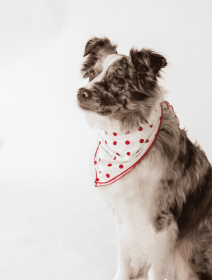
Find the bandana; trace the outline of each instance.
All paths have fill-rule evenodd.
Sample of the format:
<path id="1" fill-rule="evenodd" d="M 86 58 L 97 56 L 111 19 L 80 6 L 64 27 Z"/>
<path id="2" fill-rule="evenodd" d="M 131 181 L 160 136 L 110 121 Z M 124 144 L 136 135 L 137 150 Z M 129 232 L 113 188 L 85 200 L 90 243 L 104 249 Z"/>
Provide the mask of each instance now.
<path id="1" fill-rule="evenodd" d="M 111 122 L 109 126 L 106 130 L 103 129 L 100 135 L 99 142 L 94 158 L 94 162 L 96 173 L 95 186 L 105 186 L 114 183 L 132 170 L 146 155 L 153 145 L 157 137 L 160 127 L 162 120 L 163 112 L 163 108 L 164 104 L 168 109 L 171 109 L 177 119 L 172 106 L 165 100 L 163 103 L 157 104 L 151 112 L 148 121 L 148 123 L 142 124 L 132 131 L 126 131 L 124 132 L 120 130 L 119 122 Z"/>

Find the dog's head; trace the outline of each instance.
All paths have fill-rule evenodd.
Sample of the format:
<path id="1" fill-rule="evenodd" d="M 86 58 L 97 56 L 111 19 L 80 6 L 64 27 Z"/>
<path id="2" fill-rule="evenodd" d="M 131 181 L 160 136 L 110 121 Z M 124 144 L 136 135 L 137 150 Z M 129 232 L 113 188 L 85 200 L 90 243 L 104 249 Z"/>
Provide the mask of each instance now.
<path id="1" fill-rule="evenodd" d="M 79 89 L 77 94 L 78 104 L 83 110 L 90 111 L 102 116 L 106 116 L 112 119 L 119 120 L 123 127 L 132 128 L 140 123 L 145 122 L 151 109 L 158 97 L 158 93 L 157 78 L 160 77 L 160 70 L 168 64 L 163 56 L 148 49 L 136 50 L 131 48 L 129 57 L 124 55 L 117 54 L 116 47 L 118 46 L 112 44 L 107 38 L 92 38 L 86 43 L 84 55 L 86 59 L 82 66 L 81 72 L 84 78 L 89 78 L 89 83 L 84 87 Z"/>

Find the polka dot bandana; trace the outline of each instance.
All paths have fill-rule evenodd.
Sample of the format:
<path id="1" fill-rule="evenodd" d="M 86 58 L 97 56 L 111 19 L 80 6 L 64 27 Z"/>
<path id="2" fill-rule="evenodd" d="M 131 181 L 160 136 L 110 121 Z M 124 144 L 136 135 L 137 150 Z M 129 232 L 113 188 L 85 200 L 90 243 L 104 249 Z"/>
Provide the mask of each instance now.
<path id="1" fill-rule="evenodd" d="M 111 184 L 115 182 L 131 171 L 145 156 L 151 148 L 155 141 L 157 137 L 161 123 L 162 119 L 163 111 L 162 104 L 157 104 L 153 109 L 150 114 L 148 121 L 148 123 L 140 124 L 137 128 L 132 131 L 121 131 L 118 122 L 111 123 L 107 128 L 103 128 L 100 135 L 99 142 L 94 159 L 94 163 L 96 172 L 95 187 L 102 186 Z M 164 105 L 168 108 L 173 110 L 172 106 L 167 102 L 163 102 L 163 107 Z"/>

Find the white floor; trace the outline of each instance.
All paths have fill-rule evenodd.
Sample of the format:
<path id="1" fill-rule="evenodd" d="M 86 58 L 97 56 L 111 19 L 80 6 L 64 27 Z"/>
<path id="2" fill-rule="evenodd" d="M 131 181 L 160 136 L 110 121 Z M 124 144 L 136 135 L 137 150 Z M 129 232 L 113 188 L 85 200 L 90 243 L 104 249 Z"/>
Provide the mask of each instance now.
<path id="1" fill-rule="evenodd" d="M 0 279 L 9 280 L 51 280 L 62 280 L 73 279 L 78 280 L 85 279 L 100 280 L 113 279 L 116 268 L 116 253 L 117 249 L 116 242 L 115 225 L 112 214 L 106 205 L 98 200 L 94 193 L 93 199 L 87 194 L 82 198 L 78 199 L 73 193 L 69 191 L 70 186 L 65 186 L 58 190 L 47 188 L 42 190 L 21 188 L 17 189 L 12 187 L 1 189 L 0 206 Z"/>

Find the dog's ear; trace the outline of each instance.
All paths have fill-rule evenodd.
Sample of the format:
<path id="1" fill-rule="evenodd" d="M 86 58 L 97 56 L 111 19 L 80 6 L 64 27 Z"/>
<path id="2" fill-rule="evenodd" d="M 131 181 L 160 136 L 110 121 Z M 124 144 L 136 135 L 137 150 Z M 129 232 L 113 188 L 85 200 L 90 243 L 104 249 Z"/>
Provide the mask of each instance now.
<path id="1" fill-rule="evenodd" d="M 89 54 L 96 54 L 101 51 L 102 55 L 107 54 L 117 54 L 116 47 L 117 49 L 117 45 L 113 45 L 108 38 L 104 37 L 105 38 L 101 38 L 93 37 L 86 43 L 84 55 L 83 55 L 84 57 L 88 55 Z"/>
<path id="2" fill-rule="evenodd" d="M 156 76 L 158 77 L 160 76 L 159 71 L 167 65 L 167 62 L 165 58 L 161 55 L 151 50 L 147 49 L 143 49 L 139 51 L 131 48 L 130 53 L 130 59 L 134 66 L 137 72 L 140 77 L 145 76 L 147 75 L 152 77 Z"/>

